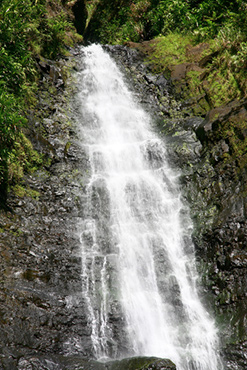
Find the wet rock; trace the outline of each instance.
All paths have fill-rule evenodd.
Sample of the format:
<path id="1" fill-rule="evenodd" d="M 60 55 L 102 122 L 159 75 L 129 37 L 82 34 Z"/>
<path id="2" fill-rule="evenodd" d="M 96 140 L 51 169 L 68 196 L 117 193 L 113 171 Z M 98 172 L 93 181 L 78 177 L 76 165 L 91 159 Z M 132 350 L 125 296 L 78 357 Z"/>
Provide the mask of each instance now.
<path id="1" fill-rule="evenodd" d="M 98 363 L 95 361 L 89 361 L 85 359 L 77 357 L 67 356 L 69 357 L 57 356 L 51 356 L 50 357 L 40 356 L 35 356 L 23 357 L 19 360 L 17 365 L 16 370 L 28 370 L 32 369 L 37 370 L 104 370 L 105 368 L 104 364 Z"/>
<path id="2" fill-rule="evenodd" d="M 174 81 L 181 81 L 181 80 L 186 78 L 187 74 L 192 71 L 194 71 L 202 73 L 204 70 L 197 65 L 198 64 L 190 63 L 185 63 L 181 64 L 173 66 L 170 67 L 171 73 L 171 80 Z"/>
<path id="3" fill-rule="evenodd" d="M 191 208 L 191 214 L 194 224 L 194 238 L 198 261 L 198 266 L 202 272 L 202 278 L 207 295 L 214 308 L 217 320 L 221 323 L 220 332 L 227 369 L 245 370 L 246 366 L 246 345 L 242 344 L 247 340 L 246 298 L 247 282 L 243 276 L 247 276 L 246 263 L 247 228 L 246 217 L 246 186 L 247 176 L 244 168 L 240 173 L 236 163 L 225 163 L 224 158 L 231 155 L 231 144 L 219 135 L 219 126 L 224 125 L 231 125 L 231 122 L 243 123 L 247 121 L 246 110 L 246 101 L 234 101 L 226 106 L 211 110 L 206 94 L 195 97 L 193 101 L 186 101 L 181 105 L 174 103 L 172 95 L 184 86 L 188 68 L 195 68 L 189 64 L 174 67 L 173 74 L 174 90 L 171 81 L 167 80 L 167 87 L 161 92 L 156 85 L 158 77 L 153 77 L 148 66 L 141 67 L 141 59 L 136 56 L 136 49 L 131 56 L 131 65 L 126 61 L 130 52 L 126 53 L 124 48 L 117 47 L 114 55 L 114 46 L 110 51 L 117 60 L 121 59 L 125 64 L 133 81 L 133 86 L 138 89 L 140 102 L 150 111 L 162 112 L 162 116 L 157 115 L 157 120 L 160 130 L 165 133 L 167 153 L 171 164 L 182 169 L 181 184 L 185 197 Z M 198 56 L 198 67 L 203 68 L 211 59 L 200 60 L 201 50 L 190 50 Z M 246 140 L 245 124 L 235 133 L 240 140 Z M 202 117 L 195 117 L 185 114 L 188 107 Z M 165 289 L 163 282 L 160 289 Z M 207 112 L 206 118 L 202 118 Z"/>
<path id="4" fill-rule="evenodd" d="M 139 357 L 124 359 L 119 361 L 115 361 L 103 363 L 91 360 L 84 359 L 77 356 L 56 356 L 52 355 L 48 357 L 46 356 L 35 356 L 30 356 L 22 357 L 17 361 L 8 364 L 12 366 L 12 370 L 59 370 L 152 370 L 176 370 L 176 367 L 170 360 L 151 357 Z M 4 368 L 8 370 L 8 367 Z"/>
<path id="5" fill-rule="evenodd" d="M 122 359 L 124 360 L 111 362 L 106 364 L 107 369 L 112 370 L 139 370 L 137 369 L 144 370 L 176 370 L 176 366 L 169 360 L 165 359 L 161 359 L 153 357 L 149 358 L 150 357 L 133 357 L 135 358 Z"/>
<path id="6" fill-rule="evenodd" d="M 52 82 L 57 88 L 62 87 L 64 86 L 64 82 L 63 79 L 59 65 L 55 62 L 48 59 L 37 57 L 36 60 L 41 73 L 46 77 L 50 79 Z"/>
<path id="7" fill-rule="evenodd" d="M 233 120 L 234 121 L 241 121 L 243 122 L 247 120 L 247 111 L 246 109 L 247 105 L 247 101 L 234 101 L 230 103 L 225 106 L 218 107 L 213 109 L 208 112 L 205 119 L 197 129 L 196 132 L 198 138 L 202 143 L 211 141 L 211 142 L 215 140 L 214 133 L 219 129 L 220 125 L 224 124 L 225 122 Z M 242 136 L 243 134 L 243 138 L 245 134 L 243 131 Z"/>
<path id="8" fill-rule="evenodd" d="M 92 352 L 89 330 L 85 313 L 85 303 L 81 295 L 81 259 L 77 256 L 80 243 L 77 231 L 77 218 L 81 211 L 83 188 L 81 178 L 86 177 L 86 171 L 81 175 L 80 167 L 83 154 L 77 157 L 77 136 L 64 112 L 67 108 L 60 89 L 53 95 L 47 95 L 46 100 L 39 101 L 39 112 L 30 113 L 29 128 L 27 132 L 35 148 L 51 159 L 43 169 L 25 177 L 25 186 L 38 193 L 37 197 L 26 196 L 18 197 L 10 193 L 8 197 L 9 210 L 0 210 L 1 235 L 0 240 L 0 260 L 2 276 L 0 283 L 0 336 L 1 342 L 0 367 L 4 369 L 61 369 L 60 364 L 49 355 L 45 360 L 41 359 L 41 354 L 78 354 L 82 356 L 90 356 Z M 44 61 L 39 65 L 47 79 L 41 83 L 40 95 L 46 94 L 47 84 L 52 87 L 60 76 L 48 61 Z M 72 144 L 64 154 L 64 147 L 69 140 Z M 56 101 L 56 109 L 47 109 Z M 11 354 L 9 348 L 15 349 Z M 83 163 L 88 167 L 86 159 Z"/>

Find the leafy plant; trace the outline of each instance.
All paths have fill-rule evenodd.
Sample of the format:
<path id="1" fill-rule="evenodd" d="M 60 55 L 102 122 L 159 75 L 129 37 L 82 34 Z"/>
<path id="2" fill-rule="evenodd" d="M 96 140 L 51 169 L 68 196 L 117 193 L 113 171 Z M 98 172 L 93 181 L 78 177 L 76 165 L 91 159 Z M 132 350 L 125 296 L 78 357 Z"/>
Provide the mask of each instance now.
<path id="1" fill-rule="evenodd" d="M 32 148 L 31 143 L 27 140 L 22 132 L 22 127 L 26 124 L 25 114 L 27 107 L 35 102 L 35 93 L 37 89 L 38 72 L 35 59 L 37 54 L 50 58 L 54 58 L 60 53 L 64 51 L 64 40 L 72 42 L 75 32 L 70 19 L 70 11 L 64 9 L 66 1 L 58 0 L 54 2 L 43 0 L 1 0 L 0 5 L 0 187 L 1 193 L 8 183 L 14 183 L 19 181 L 25 171 L 31 171 L 37 166 L 41 164 L 41 159 Z"/>

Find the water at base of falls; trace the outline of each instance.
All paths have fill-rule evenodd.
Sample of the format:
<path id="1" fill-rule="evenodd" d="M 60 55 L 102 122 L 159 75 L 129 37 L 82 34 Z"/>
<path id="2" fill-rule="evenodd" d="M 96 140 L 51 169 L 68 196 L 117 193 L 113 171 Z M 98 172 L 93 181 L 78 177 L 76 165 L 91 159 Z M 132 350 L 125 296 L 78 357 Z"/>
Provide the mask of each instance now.
<path id="1" fill-rule="evenodd" d="M 91 340 L 96 358 L 114 358 L 128 356 L 152 356 L 169 358 L 176 364 L 178 370 L 219 370 L 223 369 L 218 353 L 218 342 L 216 330 L 213 322 L 199 300 L 196 288 L 197 273 L 195 267 L 193 246 L 190 237 L 192 227 L 191 222 L 181 201 L 177 181 L 177 175 L 167 165 L 165 145 L 159 138 L 152 128 L 150 118 L 135 101 L 115 63 L 99 45 L 92 45 L 82 49 L 84 69 L 78 74 L 79 84 L 79 92 L 78 96 L 81 106 L 81 117 L 80 133 L 82 145 L 88 156 L 91 168 L 91 177 L 87 187 L 87 202 L 84 212 L 84 218 L 80 226 L 82 263 L 82 290 L 87 307 L 88 321 L 91 326 Z"/>

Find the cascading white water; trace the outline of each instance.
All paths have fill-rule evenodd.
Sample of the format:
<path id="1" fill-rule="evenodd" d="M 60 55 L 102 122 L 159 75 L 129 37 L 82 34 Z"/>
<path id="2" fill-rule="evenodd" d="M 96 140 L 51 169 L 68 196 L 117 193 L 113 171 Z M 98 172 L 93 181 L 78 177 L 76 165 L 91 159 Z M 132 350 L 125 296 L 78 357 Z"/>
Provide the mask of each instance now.
<path id="1" fill-rule="evenodd" d="M 165 145 L 159 138 L 152 128 L 150 117 L 135 101 L 115 63 L 99 45 L 92 45 L 83 49 L 85 67 L 80 74 L 80 97 L 83 122 L 80 127 L 82 143 L 88 154 L 91 168 L 91 177 L 87 187 L 87 205 L 84 219 L 80 227 L 81 236 L 83 292 L 88 310 L 88 319 L 91 324 L 93 349 L 97 358 L 133 355 L 143 355 L 170 358 L 177 366 L 178 370 L 219 370 L 223 368 L 218 353 L 218 341 L 214 323 L 199 300 L 196 287 L 197 274 L 195 269 L 194 252 L 190 237 L 192 226 L 181 200 L 177 182 L 177 174 L 167 165 Z M 118 349 L 118 341 L 124 340 L 125 354 Z M 116 331 L 117 324 L 125 339 L 117 338 Z"/>

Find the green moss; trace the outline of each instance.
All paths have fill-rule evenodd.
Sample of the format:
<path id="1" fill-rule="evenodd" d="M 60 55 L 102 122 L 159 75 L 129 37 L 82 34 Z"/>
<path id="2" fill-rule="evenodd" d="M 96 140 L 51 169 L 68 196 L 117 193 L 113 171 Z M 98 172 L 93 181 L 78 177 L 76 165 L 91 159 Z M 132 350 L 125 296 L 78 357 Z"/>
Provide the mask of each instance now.
<path id="1" fill-rule="evenodd" d="M 40 196 L 40 193 L 38 191 L 31 189 L 27 189 L 26 192 L 27 196 L 28 196 L 34 199 L 38 200 Z"/>
<path id="2" fill-rule="evenodd" d="M 198 61 L 205 59 L 203 69 L 194 70 L 189 68 L 184 77 L 174 82 L 177 94 L 182 94 L 184 99 L 194 97 L 198 97 L 200 107 L 199 111 L 205 114 L 208 109 L 218 107 L 235 99 L 239 99 L 246 96 L 247 86 L 247 72 L 243 67 L 237 66 L 241 59 L 243 63 L 243 55 L 247 54 L 247 48 L 244 47 L 243 37 L 236 41 L 231 35 L 231 41 L 227 41 L 221 35 L 202 44 L 196 44 L 196 38 L 191 32 L 186 35 L 174 32 L 164 36 L 158 37 L 150 42 L 149 46 L 146 50 L 148 54 L 147 61 L 152 65 L 154 72 L 163 73 L 169 77 L 173 67 L 185 63 L 193 66 L 198 65 Z M 199 97 L 206 95 L 206 100 Z M 233 35 L 237 32 L 232 31 Z M 240 57 L 241 53 L 242 59 Z"/>
<path id="3" fill-rule="evenodd" d="M 21 229 L 17 228 L 16 230 L 11 230 L 10 228 L 9 233 L 15 236 L 20 236 L 24 233 L 23 232 Z"/>
<path id="4" fill-rule="evenodd" d="M 23 186 L 19 185 L 14 185 L 16 186 L 12 186 L 14 187 L 12 188 L 15 195 L 22 198 L 24 197 L 26 193 L 26 189 Z"/>
<path id="5" fill-rule="evenodd" d="M 41 194 L 37 191 L 23 186 L 18 184 L 19 185 L 16 185 L 11 188 L 16 196 L 21 197 L 19 198 L 30 197 L 38 200 L 40 195 Z"/>
<path id="6" fill-rule="evenodd" d="M 172 65 L 177 65 L 183 63 L 187 61 L 186 54 L 186 47 L 193 42 L 192 36 L 175 33 L 171 33 L 165 36 L 158 37 L 150 43 L 150 47 L 148 55 L 147 61 L 152 64 L 153 67 L 156 72 L 165 72 L 168 67 Z"/>
<path id="7" fill-rule="evenodd" d="M 21 132 L 18 137 L 14 145 L 13 149 L 9 155 L 8 162 L 8 180 L 10 184 L 14 184 L 19 182 L 23 177 L 25 172 L 28 173 L 32 173 L 44 164 L 43 156 L 33 149 L 32 145 L 28 138 Z"/>
<path id="8" fill-rule="evenodd" d="M 71 143 L 72 142 L 68 141 L 65 146 L 64 151 L 64 156 L 67 156 L 69 149 L 71 145 Z"/>

